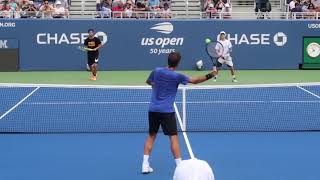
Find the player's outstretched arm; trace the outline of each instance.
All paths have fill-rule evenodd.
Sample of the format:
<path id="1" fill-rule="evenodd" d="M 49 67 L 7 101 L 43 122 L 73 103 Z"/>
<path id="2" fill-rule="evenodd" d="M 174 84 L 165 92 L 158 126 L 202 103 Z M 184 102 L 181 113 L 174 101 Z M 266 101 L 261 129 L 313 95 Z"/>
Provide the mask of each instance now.
<path id="1" fill-rule="evenodd" d="M 213 71 L 209 73 L 204 76 L 194 77 L 190 77 L 189 79 L 189 83 L 196 84 L 201 83 L 210 79 L 213 78 L 216 73 L 217 72 Z"/>

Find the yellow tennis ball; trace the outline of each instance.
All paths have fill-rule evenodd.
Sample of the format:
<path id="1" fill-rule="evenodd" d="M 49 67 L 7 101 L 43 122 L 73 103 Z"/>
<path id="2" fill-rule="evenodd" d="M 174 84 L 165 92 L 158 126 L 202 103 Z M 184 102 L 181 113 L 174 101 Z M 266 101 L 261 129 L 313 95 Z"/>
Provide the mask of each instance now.
<path id="1" fill-rule="evenodd" d="M 205 41 L 206 44 L 208 44 L 212 41 L 208 38 L 206 38 Z"/>

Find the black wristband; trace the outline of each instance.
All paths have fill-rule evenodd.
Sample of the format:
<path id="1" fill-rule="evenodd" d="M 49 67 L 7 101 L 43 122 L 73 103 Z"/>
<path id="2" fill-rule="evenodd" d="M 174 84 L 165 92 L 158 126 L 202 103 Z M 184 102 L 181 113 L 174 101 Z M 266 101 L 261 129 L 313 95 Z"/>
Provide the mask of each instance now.
<path id="1" fill-rule="evenodd" d="M 211 73 L 210 73 L 206 75 L 205 76 L 207 80 L 213 78 L 214 75 Z"/>

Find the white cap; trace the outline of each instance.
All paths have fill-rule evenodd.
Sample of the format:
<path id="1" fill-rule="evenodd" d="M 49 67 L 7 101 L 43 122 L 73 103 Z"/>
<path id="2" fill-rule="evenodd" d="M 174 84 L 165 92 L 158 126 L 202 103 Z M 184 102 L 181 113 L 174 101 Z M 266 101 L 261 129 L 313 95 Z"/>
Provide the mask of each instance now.
<path id="1" fill-rule="evenodd" d="M 218 34 L 225 34 L 226 36 L 226 32 L 224 31 L 222 31 Z"/>
<path id="2" fill-rule="evenodd" d="M 29 1 L 29 4 L 32 5 L 35 3 L 33 1 Z"/>
<path id="3" fill-rule="evenodd" d="M 213 4 L 209 4 L 209 7 L 212 8 L 215 6 Z"/>
<path id="4" fill-rule="evenodd" d="M 61 5 L 61 1 L 56 1 L 57 6 L 58 5 Z"/>
<path id="5" fill-rule="evenodd" d="M 225 5 L 226 8 L 229 8 L 230 6 L 227 2 Z"/>

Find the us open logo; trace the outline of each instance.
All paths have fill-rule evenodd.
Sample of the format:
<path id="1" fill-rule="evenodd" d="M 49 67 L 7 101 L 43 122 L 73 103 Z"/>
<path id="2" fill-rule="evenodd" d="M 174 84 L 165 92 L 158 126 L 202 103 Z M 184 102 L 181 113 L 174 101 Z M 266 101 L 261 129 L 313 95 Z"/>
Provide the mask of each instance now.
<path id="1" fill-rule="evenodd" d="M 141 46 L 145 46 L 150 47 L 149 52 L 150 54 L 159 55 L 164 54 L 168 54 L 175 51 L 175 47 L 178 46 L 182 46 L 184 42 L 184 38 L 182 37 L 174 37 L 170 36 L 174 29 L 174 25 L 169 22 L 164 22 L 162 23 L 158 23 L 149 28 L 148 34 L 152 34 L 152 36 L 147 37 L 143 37 L 141 40 Z"/>

